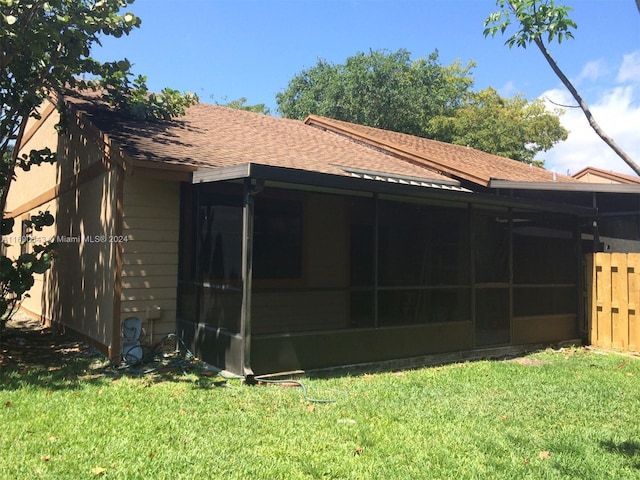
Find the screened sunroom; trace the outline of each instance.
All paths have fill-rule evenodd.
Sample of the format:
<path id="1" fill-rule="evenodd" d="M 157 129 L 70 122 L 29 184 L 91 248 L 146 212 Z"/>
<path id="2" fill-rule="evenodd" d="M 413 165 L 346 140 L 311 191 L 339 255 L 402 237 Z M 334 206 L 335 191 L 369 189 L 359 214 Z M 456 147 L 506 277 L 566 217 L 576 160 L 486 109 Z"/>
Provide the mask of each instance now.
<path id="1" fill-rule="evenodd" d="M 248 164 L 243 168 L 198 172 L 190 184 L 183 183 L 181 205 L 181 250 L 178 301 L 178 332 L 202 359 L 226 370 L 245 376 L 302 369 L 307 370 L 501 346 L 561 341 L 577 338 L 582 305 L 580 234 L 586 210 L 472 193 L 452 183 L 388 177 L 351 178 Z"/>

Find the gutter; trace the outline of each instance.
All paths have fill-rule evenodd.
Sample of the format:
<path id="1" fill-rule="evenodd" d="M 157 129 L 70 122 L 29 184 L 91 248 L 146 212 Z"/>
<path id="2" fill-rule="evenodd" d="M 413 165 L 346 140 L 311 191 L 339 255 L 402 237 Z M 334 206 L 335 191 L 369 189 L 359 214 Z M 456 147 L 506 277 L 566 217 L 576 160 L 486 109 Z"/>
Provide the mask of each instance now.
<path id="1" fill-rule="evenodd" d="M 615 193 L 640 194 L 640 184 L 615 184 L 576 182 L 532 182 L 491 179 L 488 186 L 494 189 L 527 190 L 555 191 L 572 192 L 578 192 Z"/>

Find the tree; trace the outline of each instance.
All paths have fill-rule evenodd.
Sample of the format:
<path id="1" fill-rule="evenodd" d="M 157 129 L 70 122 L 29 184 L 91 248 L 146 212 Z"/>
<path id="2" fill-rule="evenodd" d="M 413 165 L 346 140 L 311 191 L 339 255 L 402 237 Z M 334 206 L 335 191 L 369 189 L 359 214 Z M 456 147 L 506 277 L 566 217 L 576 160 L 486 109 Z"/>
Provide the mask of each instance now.
<path id="1" fill-rule="evenodd" d="M 134 0 L 0 0 L 0 149 L 0 182 L 2 221 L 2 236 L 13 232 L 14 219 L 4 217 L 8 190 L 17 168 L 27 171 L 43 162 L 54 163 L 57 155 L 48 149 L 34 150 L 18 156 L 21 141 L 28 118 L 38 118 L 38 107 L 54 92 L 60 92 L 67 88 L 104 90 L 110 104 L 133 115 L 148 119 L 167 119 L 182 114 L 187 106 L 198 101 L 197 97 L 166 89 L 157 95 L 148 93 L 144 77 L 140 76 L 131 82 L 130 63 L 125 60 L 101 63 L 90 57 L 90 50 L 105 35 L 117 37 L 127 34 L 142 23 L 134 14 L 120 11 Z M 53 244 L 33 245 L 32 251 L 13 259 L 0 254 L 0 329 L 15 310 L 32 285 L 34 273 L 42 273 L 48 269 L 54 254 Z M 55 221 L 49 212 L 42 212 L 26 222 L 27 234 L 30 229 L 41 230 Z M 87 75 L 91 80 L 81 80 L 81 75 Z"/>
<path id="2" fill-rule="evenodd" d="M 437 49 L 427 59 L 421 58 L 412 62 L 408 50 L 401 49 L 395 52 L 371 50 L 368 54 L 360 53 L 348 58 L 343 65 L 334 65 L 320 59 L 316 66 L 298 73 L 290 82 L 287 89 L 276 96 L 279 111 L 284 117 L 303 119 L 309 114 L 316 114 L 350 122 L 422 136 L 429 118 L 438 115 L 447 115 L 460 106 L 464 97 L 474 83 L 469 71 L 475 66 L 472 61 L 463 66 L 459 61 L 445 67 L 439 63 Z"/>
<path id="3" fill-rule="evenodd" d="M 493 88 L 480 92 L 472 92 L 474 80 L 470 72 L 475 65 L 472 61 L 464 65 L 457 61 L 447 66 L 439 64 L 437 49 L 426 59 L 412 61 L 408 50 L 400 50 L 396 52 L 372 51 L 368 54 L 360 53 L 347 59 L 344 65 L 333 65 L 320 59 L 316 66 L 297 74 L 290 82 L 287 90 L 277 95 L 279 110 L 285 117 L 303 119 L 309 114 L 316 114 L 336 119 L 468 146 L 529 163 L 542 163 L 533 159 L 538 152 L 548 150 L 557 142 L 567 138 L 567 131 L 561 127 L 558 117 L 559 112 L 545 112 L 541 102 L 528 103 L 521 95 L 510 99 L 501 98 Z"/>
<path id="4" fill-rule="evenodd" d="M 270 115 L 270 109 L 265 104 L 247 105 L 247 97 L 242 97 L 236 100 L 228 101 L 225 98 L 225 103 L 214 102 L 216 105 L 229 107 L 230 108 L 257 113 L 265 115 Z"/>
<path id="5" fill-rule="evenodd" d="M 493 13 L 486 19 L 484 33 L 485 37 L 490 35 L 494 36 L 499 32 L 503 34 L 513 22 L 512 17 L 520 28 L 506 40 L 505 44 L 511 48 L 515 46 L 525 48 L 532 43 L 536 45 L 549 65 L 577 102 L 595 133 L 621 158 L 640 176 L 640 167 L 598 124 L 588 106 L 574 86 L 560 68 L 547 49 L 545 42 L 550 45 L 556 38 L 559 44 L 565 39 L 570 39 L 574 38 L 572 30 L 577 28 L 577 24 L 567 16 L 573 9 L 562 4 L 556 5 L 554 0 L 497 0 L 496 4 L 501 10 Z M 635 1 L 640 12 L 640 1 Z"/>
<path id="6" fill-rule="evenodd" d="M 429 128 L 430 136 L 451 143 L 470 146 L 477 149 L 530 164 L 543 165 L 543 161 L 534 159 L 538 153 L 549 150 L 556 143 L 567 138 L 569 132 L 560 125 L 559 117 L 563 112 L 559 110 L 549 113 L 541 99 L 530 103 L 521 94 L 510 98 L 502 98 L 492 87 L 472 94 L 467 101 L 450 116 L 439 116 L 432 119 Z"/>

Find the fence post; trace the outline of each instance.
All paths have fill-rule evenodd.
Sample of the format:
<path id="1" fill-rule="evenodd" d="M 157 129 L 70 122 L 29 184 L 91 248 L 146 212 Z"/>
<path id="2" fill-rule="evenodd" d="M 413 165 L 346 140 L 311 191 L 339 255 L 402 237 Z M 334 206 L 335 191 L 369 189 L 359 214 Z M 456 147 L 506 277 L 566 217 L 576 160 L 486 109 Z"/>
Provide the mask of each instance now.
<path id="1" fill-rule="evenodd" d="M 597 297 L 596 293 L 596 282 L 595 259 L 596 253 L 591 253 L 586 255 L 586 270 L 585 275 L 587 302 L 586 300 L 587 329 L 588 343 L 592 345 L 597 345 L 598 340 L 597 335 L 597 306 L 596 301 Z"/>
<path id="2" fill-rule="evenodd" d="M 627 350 L 629 341 L 628 334 L 629 330 L 628 321 L 628 284 L 627 261 L 627 254 L 623 253 L 612 253 L 611 256 L 611 315 L 611 347 L 618 349 Z"/>
<path id="3" fill-rule="evenodd" d="M 640 319 L 638 310 L 640 307 L 640 254 L 629 254 L 627 264 L 628 286 L 628 329 L 629 341 L 628 349 L 636 352 L 640 350 Z"/>
<path id="4" fill-rule="evenodd" d="M 597 333 L 597 345 L 603 347 L 610 347 L 612 338 L 611 311 L 611 258 L 610 254 L 602 253 L 596 254 L 596 299 Z"/>

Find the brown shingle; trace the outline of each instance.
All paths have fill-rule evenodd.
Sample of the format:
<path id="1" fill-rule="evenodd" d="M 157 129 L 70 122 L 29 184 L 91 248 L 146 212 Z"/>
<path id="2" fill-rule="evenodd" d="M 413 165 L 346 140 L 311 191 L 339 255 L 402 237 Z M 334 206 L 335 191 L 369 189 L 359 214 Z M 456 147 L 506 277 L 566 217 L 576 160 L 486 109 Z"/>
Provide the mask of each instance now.
<path id="1" fill-rule="evenodd" d="M 451 179 L 381 152 L 376 151 L 336 134 L 309 127 L 300 121 L 273 117 L 225 107 L 201 103 L 187 109 L 186 115 L 172 122 L 148 122 L 131 120 L 109 109 L 95 99 L 75 98 L 70 99 L 72 104 L 99 129 L 117 143 L 130 158 L 137 161 L 192 165 L 200 167 L 226 167 L 250 162 L 252 163 L 340 175 L 349 175 L 341 166 L 390 174 L 416 177 L 438 181 Z"/>
<path id="2" fill-rule="evenodd" d="M 555 174 L 547 170 L 470 148 L 312 115 L 303 122 L 202 103 L 188 108 L 185 116 L 171 122 L 147 122 L 133 120 L 109 109 L 95 94 L 87 96 L 74 95 L 66 99 L 121 148 L 130 159 L 151 165 L 158 164 L 183 165 L 211 168 L 251 163 L 339 175 L 350 175 L 342 167 L 402 176 L 422 178 L 436 181 L 461 180 L 487 187 L 491 179 L 532 182 L 577 182 L 573 178 Z"/>
<path id="3" fill-rule="evenodd" d="M 437 172 L 488 187 L 490 179 L 539 182 L 575 182 L 573 178 L 562 175 L 556 175 L 551 171 L 480 151 L 475 149 L 414 136 L 331 119 L 310 114 L 305 123 L 332 131 L 360 141 L 370 143 L 381 149 L 404 156 L 410 161 Z"/>

